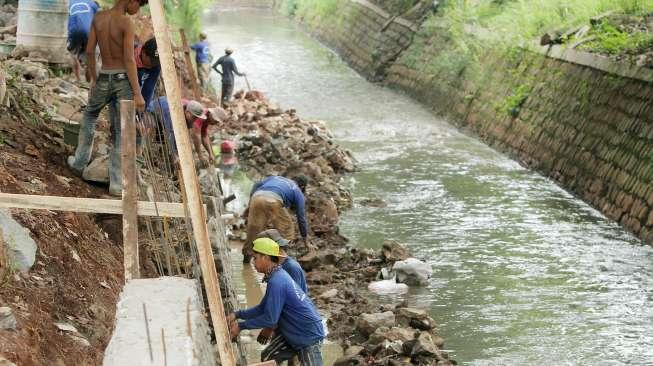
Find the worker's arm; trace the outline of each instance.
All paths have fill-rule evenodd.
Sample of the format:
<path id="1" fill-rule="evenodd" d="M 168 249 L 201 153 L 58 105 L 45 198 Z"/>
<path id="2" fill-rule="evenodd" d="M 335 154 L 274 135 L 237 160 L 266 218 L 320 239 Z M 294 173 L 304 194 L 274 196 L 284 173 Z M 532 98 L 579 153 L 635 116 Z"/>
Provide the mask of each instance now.
<path id="1" fill-rule="evenodd" d="M 293 190 L 294 196 L 294 203 L 297 220 L 299 226 L 301 237 L 305 240 L 307 239 L 308 231 L 308 225 L 305 214 L 305 199 L 303 194 L 297 189 Z"/>
<path id="2" fill-rule="evenodd" d="M 222 75 L 224 74 L 220 71 L 219 71 L 217 67 L 218 65 L 222 65 L 223 61 L 223 57 L 220 57 L 212 66 L 212 67 L 218 74 Z"/>
<path id="3" fill-rule="evenodd" d="M 246 74 L 245 73 L 241 73 L 239 72 L 235 63 L 234 61 L 233 66 L 233 70 L 235 74 L 242 77 L 246 76 Z"/>
<path id="4" fill-rule="evenodd" d="M 207 151 L 209 158 L 209 162 L 213 163 L 214 161 L 214 155 L 212 149 L 211 143 L 208 135 L 208 131 L 204 132 L 201 137 L 202 139 L 202 144 L 206 151 Z"/>
<path id="5" fill-rule="evenodd" d="M 92 23 L 86 48 L 85 52 L 87 56 L 87 66 L 89 73 L 91 85 L 91 89 L 94 86 L 97 80 L 96 63 L 95 52 L 98 40 L 97 35 L 95 29 L 95 19 Z"/>
<path id="6" fill-rule="evenodd" d="M 142 83 L 141 90 L 141 94 L 147 106 L 151 99 L 154 94 L 156 86 L 161 70 L 160 66 L 158 66 L 153 68 L 144 70 L 143 72 L 143 76 L 141 79 Z"/>
<path id="7" fill-rule="evenodd" d="M 283 293 L 283 286 L 279 283 L 270 281 L 266 290 L 265 301 L 261 303 L 262 307 L 262 313 L 254 317 L 251 317 L 242 322 L 237 323 L 241 329 L 255 329 L 275 327 L 278 323 L 285 300 Z M 242 317 L 242 312 L 239 313 Z"/>
<path id="8" fill-rule="evenodd" d="M 200 133 L 201 133 L 198 128 L 195 127 L 195 124 L 191 130 L 191 139 L 196 153 L 201 162 L 202 160 L 201 140 Z"/>
<path id="9" fill-rule="evenodd" d="M 129 82 L 133 93 L 136 110 L 140 112 L 144 111 L 145 107 L 145 102 L 143 97 L 140 92 L 140 88 L 137 71 L 136 63 L 134 57 L 134 40 L 135 34 L 134 27 L 130 19 L 126 15 L 123 19 L 124 28 L 123 41 L 123 61 L 126 68 Z"/>

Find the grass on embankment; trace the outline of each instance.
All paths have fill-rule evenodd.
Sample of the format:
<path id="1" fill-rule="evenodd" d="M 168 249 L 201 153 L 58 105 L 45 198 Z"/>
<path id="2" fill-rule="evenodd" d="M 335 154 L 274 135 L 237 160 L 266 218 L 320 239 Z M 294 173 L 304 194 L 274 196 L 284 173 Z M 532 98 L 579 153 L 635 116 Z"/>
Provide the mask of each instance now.
<path id="1" fill-rule="evenodd" d="M 408 66 L 432 75 L 444 73 L 456 76 L 464 70 L 477 65 L 481 57 L 489 50 L 513 54 L 534 43 L 543 33 L 553 30 L 564 30 L 589 24 L 590 18 L 608 12 L 640 15 L 653 12 L 653 0 L 443 0 L 437 12 L 429 16 L 421 28 L 412 45 L 401 57 L 400 61 Z M 341 4 L 350 0 L 283 0 L 280 5 L 281 11 L 313 26 L 337 26 L 342 17 L 338 10 Z M 588 43 L 584 47 L 592 51 L 614 53 L 646 47 L 651 41 L 650 33 L 634 34 L 615 31 L 607 25 L 592 31 L 600 35 L 595 42 Z M 407 9 L 415 3 L 411 0 L 372 0 L 388 9 L 393 7 L 401 11 Z M 443 43 L 449 46 L 442 49 Z"/>

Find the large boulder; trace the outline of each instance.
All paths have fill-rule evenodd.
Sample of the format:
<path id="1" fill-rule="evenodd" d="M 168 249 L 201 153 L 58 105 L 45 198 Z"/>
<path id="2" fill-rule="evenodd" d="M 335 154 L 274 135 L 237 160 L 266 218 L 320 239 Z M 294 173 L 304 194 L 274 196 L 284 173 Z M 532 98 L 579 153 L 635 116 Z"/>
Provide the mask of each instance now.
<path id="1" fill-rule="evenodd" d="M 430 330 L 436 327 L 436 323 L 428 314 L 424 309 L 408 308 L 400 308 L 396 310 L 397 321 L 399 324 L 421 330 Z"/>
<path id="2" fill-rule="evenodd" d="M 109 155 L 102 155 L 93 160 L 84 170 L 82 176 L 83 180 L 103 183 L 109 183 Z"/>
<path id="3" fill-rule="evenodd" d="M 24 273 L 29 271 L 35 261 L 37 246 L 36 242 L 31 238 L 29 230 L 23 227 L 13 219 L 9 211 L 5 210 L 0 210 L 0 241 L 6 245 L 9 264 L 14 269 Z"/>
<path id="4" fill-rule="evenodd" d="M 0 330 L 15 330 L 17 326 L 17 322 L 15 316 L 14 316 L 11 308 L 7 307 L 0 307 Z"/>
<path id="5" fill-rule="evenodd" d="M 361 314 L 356 323 L 356 329 L 366 336 L 366 337 L 374 333 L 378 328 L 383 327 L 392 328 L 395 324 L 395 317 L 394 313 L 390 311 L 387 311 L 382 313 L 374 313 L 370 314 L 366 313 Z"/>
<path id="6" fill-rule="evenodd" d="M 394 240 L 386 240 L 383 244 L 381 254 L 382 259 L 386 262 L 395 262 L 405 260 L 409 258 L 410 254 L 407 249 L 398 242 Z"/>
<path id="7" fill-rule="evenodd" d="M 393 270 L 396 274 L 397 281 L 403 283 L 410 285 L 425 285 L 432 274 L 432 267 L 426 263 L 415 258 L 408 258 L 408 259 L 395 262 L 393 266 Z"/>

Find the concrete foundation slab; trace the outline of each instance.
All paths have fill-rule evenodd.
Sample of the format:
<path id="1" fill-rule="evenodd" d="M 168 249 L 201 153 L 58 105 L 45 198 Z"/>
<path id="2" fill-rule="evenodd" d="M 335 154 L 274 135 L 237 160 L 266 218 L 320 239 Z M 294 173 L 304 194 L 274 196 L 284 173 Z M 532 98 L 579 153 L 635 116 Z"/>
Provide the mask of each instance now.
<path id="1" fill-rule="evenodd" d="M 107 366 L 142 365 L 178 365 L 211 366 L 215 365 L 216 356 L 210 341 L 208 324 L 198 295 L 195 281 L 176 277 L 163 277 L 155 279 L 135 279 L 128 282 L 121 294 L 116 313 L 116 326 L 111 340 L 106 350 L 103 365 Z"/>

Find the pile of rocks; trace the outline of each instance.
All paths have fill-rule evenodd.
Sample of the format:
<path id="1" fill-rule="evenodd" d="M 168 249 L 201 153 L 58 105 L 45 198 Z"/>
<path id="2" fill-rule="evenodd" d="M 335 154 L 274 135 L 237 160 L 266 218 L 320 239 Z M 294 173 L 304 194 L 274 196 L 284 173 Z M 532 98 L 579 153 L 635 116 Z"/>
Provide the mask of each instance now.
<path id="1" fill-rule="evenodd" d="M 351 194 L 340 184 L 342 174 L 355 171 L 356 167 L 351 153 L 337 145 L 322 122 L 302 120 L 293 109 L 285 111 L 267 101 L 264 95 L 260 91 L 238 92 L 228 109 L 229 118 L 223 127 L 226 133 L 239 136 L 238 154 L 240 163 L 255 179 L 269 175 L 281 175 L 291 177 L 303 174 L 310 178 L 307 194 L 308 217 L 313 233 L 319 237 L 333 237 L 337 232 L 338 217 L 341 210 L 351 206 L 352 202 Z M 344 243 L 339 238 L 338 243 Z"/>

